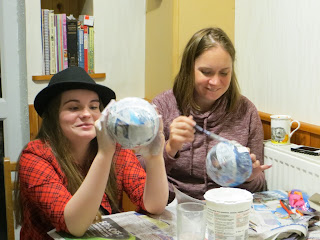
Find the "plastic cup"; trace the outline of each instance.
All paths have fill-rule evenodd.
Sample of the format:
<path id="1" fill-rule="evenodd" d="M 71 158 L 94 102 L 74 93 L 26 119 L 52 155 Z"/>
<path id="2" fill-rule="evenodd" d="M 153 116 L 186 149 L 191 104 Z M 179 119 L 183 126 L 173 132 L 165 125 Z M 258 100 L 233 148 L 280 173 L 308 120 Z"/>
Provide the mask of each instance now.
<path id="1" fill-rule="evenodd" d="M 177 240 L 204 240 L 206 228 L 206 205 L 200 203 L 190 202 L 184 202 L 186 203 L 181 203 L 177 205 Z"/>
<path id="2" fill-rule="evenodd" d="M 227 239 L 231 239 L 244 240 L 248 239 L 249 219 L 249 215 L 252 204 L 253 198 L 252 194 L 246 190 L 235 188 L 230 188 L 220 187 L 222 188 L 211 189 L 205 193 L 204 197 L 206 201 L 207 211 L 207 220 L 208 236 L 208 240 Z"/>

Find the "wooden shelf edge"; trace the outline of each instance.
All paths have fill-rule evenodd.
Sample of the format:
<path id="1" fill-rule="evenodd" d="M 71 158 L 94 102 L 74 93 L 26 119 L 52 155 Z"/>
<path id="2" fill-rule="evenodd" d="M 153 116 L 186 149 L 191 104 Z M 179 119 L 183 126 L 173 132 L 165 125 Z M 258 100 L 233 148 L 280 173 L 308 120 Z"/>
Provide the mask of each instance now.
<path id="1" fill-rule="evenodd" d="M 35 81 L 49 81 L 53 75 L 40 75 L 36 76 L 32 76 L 32 80 Z M 96 73 L 92 74 L 88 74 L 94 79 L 100 80 L 105 78 L 106 76 L 106 74 L 104 73 Z"/>

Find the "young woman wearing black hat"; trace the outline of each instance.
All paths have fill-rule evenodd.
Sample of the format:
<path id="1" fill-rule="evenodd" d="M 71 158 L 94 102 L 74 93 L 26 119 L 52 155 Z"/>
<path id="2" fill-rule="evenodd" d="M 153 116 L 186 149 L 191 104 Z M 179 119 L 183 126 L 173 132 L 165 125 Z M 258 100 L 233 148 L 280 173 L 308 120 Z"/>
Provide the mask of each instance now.
<path id="1" fill-rule="evenodd" d="M 106 119 L 101 114 L 102 110 L 116 94 L 109 88 L 98 84 L 80 67 L 71 67 L 56 74 L 50 81 L 48 86 L 37 94 L 34 104 L 36 110 L 43 120 L 36 140 L 30 142 L 21 153 L 19 164 L 19 176 L 20 192 L 16 199 L 17 206 L 16 213 L 16 221 L 22 226 L 20 235 L 21 239 L 50 239 L 46 232 L 54 228 L 58 231 L 64 231 L 76 236 L 82 236 L 93 221 L 100 218 L 102 214 L 111 214 L 121 211 L 122 194 L 124 190 L 137 206 L 138 210 L 144 210 L 154 214 L 159 214 L 164 210 L 168 197 L 168 185 L 166 176 L 162 151 L 157 155 L 148 154 L 148 151 L 143 151 L 147 160 L 146 173 L 142 168 L 134 153 L 130 150 L 122 149 L 120 145 L 114 143 L 103 126 L 101 130 L 94 124 L 99 118 L 103 123 Z M 160 128 L 159 133 L 160 138 L 159 149 L 164 148 L 164 138 Z"/>

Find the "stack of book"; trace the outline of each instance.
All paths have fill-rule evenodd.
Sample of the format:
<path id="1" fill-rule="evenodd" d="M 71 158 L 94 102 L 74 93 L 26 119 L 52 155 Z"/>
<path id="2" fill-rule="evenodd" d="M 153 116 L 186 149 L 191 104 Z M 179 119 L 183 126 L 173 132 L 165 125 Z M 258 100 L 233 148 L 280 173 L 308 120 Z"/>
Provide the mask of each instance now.
<path id="1" fill-rule="evenodd" d="M 54 74 L 71 66 L 78 66 L 83 68 L 90 74 L 94 73 L 94 17 L 87 15 L 80 15 L 77 20 L 73 15 L 68 16 L 64 13 L 60 14 L 55 14 L 53 10 L 46 9 L 42 9 L 42 30 L 41 28 L 42 36 L 43 69 L 43 74 L 46 75 Z"/>

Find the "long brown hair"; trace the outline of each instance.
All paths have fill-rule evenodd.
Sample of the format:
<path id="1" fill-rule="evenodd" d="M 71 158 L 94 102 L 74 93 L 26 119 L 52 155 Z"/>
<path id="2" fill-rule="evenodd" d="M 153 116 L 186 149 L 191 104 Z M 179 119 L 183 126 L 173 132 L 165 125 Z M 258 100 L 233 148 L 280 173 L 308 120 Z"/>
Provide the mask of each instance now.
<path id="1" fill-rule="evenodd" d="M 229 53 L 232 59 L 232 73 L 230 85 L 225 94 L 228 100 L 227 108 L 226 111 L 231 111 L 235 108 L 240 96 L 240 90 L 234 69 L 235 55 L 235 49 L 232 42 L 224 31 L 219 28 L 204 28 L 195 33 L 188 42 L 184 50 L 179 72 L 175 78 L 173 89 L 173 92 L 177 101 L 178 107 L 183 115 L 189 115 L 191 109 L 200 111 L 200 108 L 195 101 L 193 96 L 195 85 L 195 77 L 194 68 L 196 59 L 206 51 L 211 48 L 220 46 Z"/>
<path id="2" fill-rule="evenodd" d="M 82 172 L 87 173 L 91 165 L 93 160 L 97 153 L 98 147 L 97 139 L 95 137 L 90 143 L 90 149 L 88 153 L 88 162 L 80 168 L 75 162 L 70 150 L 70 142 L 64 135 L 60 126 L 59 119 L 59 111 L 61 99 L 61 94 L 50 101 L 46 110 L 42 115 L 42 123 L 36 138 L 47 144 L 51 149 L 67 179 L 68 183 L 67 190 L 73 195 L 78 189 L 82 183 L 85 177 Z M 117 196 L 117 188 L 115 168 L 113 164 L 111 166 L 108 182 L 105 190 L 113 210 L 118 212 L 119 208 L 119 202 Z M 15 210 L 16 224 L 21 225 L 23 218 L 23 212 L 19 188 L 19 175 L 17 178 L 17 184 L 15 188 Z M 97 212 L 97 219 L 101 219 L 101 213 Z M 103 105 L 100 100 L 100 111 L 103 111 Z"/>

